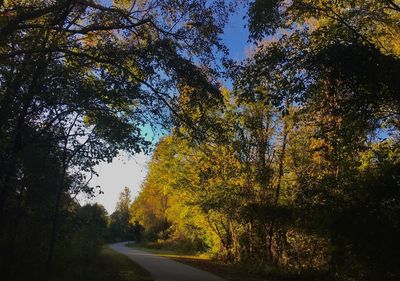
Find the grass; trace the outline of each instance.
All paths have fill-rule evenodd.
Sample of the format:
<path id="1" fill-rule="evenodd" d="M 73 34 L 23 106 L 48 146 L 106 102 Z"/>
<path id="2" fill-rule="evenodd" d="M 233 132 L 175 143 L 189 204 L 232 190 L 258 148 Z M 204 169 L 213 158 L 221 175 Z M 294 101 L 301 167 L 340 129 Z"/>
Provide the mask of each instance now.
<path id="1" fill-rule="evenodd" d="M 126 246 L 129 247 L 136 249 L 141 250 L 152 253 L 157 254 L 157 255 L 169 258 L 185 258 L 199 260 L 210 260 L 210 258 L 205 254 L 196 254 L 190 253 L 183 251 L 176 250 L 168 248 L 157 248 L 159 247 L 154 248 L 151 244 L 145 244 L 127 243 Z"/>
<path id="2" fill-rule="evenodd" d="M 42 272 L 38 271 L 33 268 L 26 268 L 24 273 L 20 274 L 15 280 L 48 281 L 120 281 L 149 281 L 153 280 L 148 272 L 132 261 L 127 257 L 117 252 L 110 248 L 105 246 L 101 250 L 100 254 L 88 260 L 76 259 L 71 259 L 68 261 L 59 261 L 54 267 L 51 273 Z"/>
<path id="3" fill-rule="evenodd" d="M 92 280 L 117 281 L 148 281 L 152 280 L 149 273 L 144 269 L 132 261 L 127 257 L 107 247 L 104 247 L 100 255 L 99 261 L 96 266 L 99 277 Z M 103 277 L 103 279 L 100 278 Z"/>

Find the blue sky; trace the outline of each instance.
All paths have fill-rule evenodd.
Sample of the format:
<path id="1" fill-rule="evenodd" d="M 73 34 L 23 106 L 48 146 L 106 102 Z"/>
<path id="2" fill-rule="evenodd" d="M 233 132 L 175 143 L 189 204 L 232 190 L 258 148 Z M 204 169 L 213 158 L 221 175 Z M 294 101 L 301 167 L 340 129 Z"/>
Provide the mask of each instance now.
<path id="1" fill-rule="evenodd" d="M 102 163 L 96 167 L 99 177 L 92 179 L 91 186 L 99 185 L 104 193 L 99 195 L 93 200 L 81 199 L 82 203 L 91 202 L 97 202 L 105 206 L 109 214 L 113 212 L 120 193 L 125 186 L 129 187 L 132 192 L 133 196 L 137 195 L 140 189 L 141 184 L 145 178 L 147 173 L 147 164 L 151 156 L 142 154 L 130 157 L 123 152 L 119 157 L 115 158 L 112 163 Z M 225 28 L 224 33 L 221 37 L 222 40 L 229 49 L 231 58 L 238 61 L 243 60 L 246 56 L 247 51 L 249 44 L 247 43 L 248 35 L 248 30 L 244 27 L 246 22 L 243 18 L 245 11 L 244 7 L 239 7 L 237 13 L 233 14 Z M 153 141 L 158 141 L 156 137 Z"/>
<path id="2" fill-rule="evenodd" d="M 226 45 L 230 51 L 230 56 L 232 59 L 240 61 L 246 58 L 246 53 L 249 45 L 247 42 L 249 34 L 248 30 L 245 26 L 246 20 L 242 17 L 246 15 L 245 7 L 239 7 L 237 12 L 231 16 L 229 21 L 224 30 L 224 34 L 220 37 Z"/>

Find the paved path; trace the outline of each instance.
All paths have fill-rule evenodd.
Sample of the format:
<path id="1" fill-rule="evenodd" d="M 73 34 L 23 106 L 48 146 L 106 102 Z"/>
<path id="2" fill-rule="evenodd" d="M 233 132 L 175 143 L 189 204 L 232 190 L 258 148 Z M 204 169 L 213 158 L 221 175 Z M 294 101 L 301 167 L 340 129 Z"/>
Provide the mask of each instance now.
<path id="1" fill-rule="evenodd" d="M 110 245 L 111 248 L 129 257 L 133 261 L 141 266 L 151 273 L 151 275 L 155 281 L 225 281 L 224 279 L 212 274 L 192 267 L 169 259 L 158 256 L 154 254 L 130 248 L 124 246 L 125 242 Z"/>

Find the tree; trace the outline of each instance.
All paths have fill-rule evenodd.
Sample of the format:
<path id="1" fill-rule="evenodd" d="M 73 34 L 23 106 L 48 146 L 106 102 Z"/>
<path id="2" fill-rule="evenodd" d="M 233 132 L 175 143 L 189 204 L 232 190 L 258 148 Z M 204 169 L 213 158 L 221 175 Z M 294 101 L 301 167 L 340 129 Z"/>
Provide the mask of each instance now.
<path id="1" fill-rule="evenodd" d="M 293 225 L 298 224 L 297 234 L 289 240 L 307 245 L 304 239 L 310 233 L 323 243 L 317 249 L 328 263 L 317 265 L 321 269 L 325 267 L 332 274 L 331 278 L 363 280 L 393 279 L 398 273 L 390 261 L 396 258 L 391 249 L 398 247 L 397 242 L 386 246 L 379 244 L 385 253 L 385 259 L 372 246 L 362 243 L 363 238 L 351 234 L 355 221 L 367 220 L 366 225 L 372 226 L 378 221 L 387 226 L 384 222 L 394 215 L 388 209 L 384 220 L 376 207 L 382 198 L 375 200 L 367 196 L 370 203 L 360 203 L 360 195 L 375 194 L 370 184 L 359 182 L 362 155 L 372 152 L 374 146 L 386 142 L 385 138 L 394 143 L 399 143 L 397 122 L 398 110 L 398 84 L 395 79 L 399 63 L 398 40 L 399 28 L 394 24 L 400 14 L 391 1 L 295 1 L 291 3 L 283 1 L 252 1 L 249 12 L 252 37 L 259 44 L 253 58 L 249 59 L 239 84 L 239 89 L 244 89 L 244 95 L 262 84 L 270 92 L 274 106 L 284 110 L 287 100 L 297 107 L 293 138 L 289 133 L 287 173 L 294 173 L 294 200 L 289 207 L 288 225 L 283 225 L 289 236 Z M 381 196 L 389 196 L 397 203 L 396 184 L 389 184 L 393 189 L 382 192 Z M 391 229 L 373 239 L 384 241 L 399 230 Z M 360 254 L 357 245 L 362 245 L 363 249 L 371 250 L 367 262 L 364 254 Z M 357 268 L 356 272 L 349 270 L 349 264 Z M 375 213 L 365 219 L 365 213 Z M 277 36 L 272 40 L 266 36 Z M 392 159 L 394 165 L 397 160 Z M 303 221 L 301 217 L 309 219 Z"/>
<path id="2" fill-rule="evenodd" d="M 80 254 L 84 256 L 84 261 L 89 261 L 90 259 L 95 258 L 101 249 L 106 239 L 108 223 L 108 219 L 107 212 L 103 206 L 98 204 L 94 204 L 92 205 L 86 205 L 81 207 L 77 209 L 75 220 L 77 225 L 78 231 L 75 235 L 73 242 L 80 245 L 76 247 L 80 249 Z"/>
<path id="3" fill-rule="evenodd" d="M 64 216 L 74 196 L 80 192 L 93 193 L 94 189 L 89 187 L 90 176 L 85 179 L 85 173 L 94 174 L 93 167 L 101 161 L 110 161 L 121 149 L 133 153 L 147 150 L 150 144 L 142 134 L 143 124 L 168 124 L 171 114 L 176 114 L 178 108 L 173 103 L 177 82 L 189 77 L 194 78 L 196 86 L 204 90 L 198 93 L 207 93 L 207 99 L 218 98 L 219 93 L 216 87 L 215 76 L 209 76 L 194 62 L 202 62 L 203 66 L 212 67 L 213 49 L 224 50 L 218 38 L 226 19 L 229 6 L 223 1 L 136 1 L 132 2 L 116 1 L 109 6 L 95 1 L 28 1 L 0 1 L 0 61 L 0 117 L 0 232 L 1 246 L 2 260 L 13 262 L 8 257 L 14 249 L 8 241 L 23 239 L 18 226 L 28 217 L 25 211 L 35 207 L 38 214 L 52 206 L 50 222 L 46 221 L 46 231 L 50 231 L 48 258 L 49 266 L 64 224 Z M 57 171 L 51 178 L 51 185 L 47 186 L 44 179 L 38 186 L 24 180 L 30 171 L 24 166 L 25 153 L 33 148 L 44 146 L 50 152 L 45 162 L 54 161 Z M 38 196 L 47 190 L 51 188 L 49 200 L 30 206 L 21 203 L 29 202 L 25 196 L 32 193 Z"/>
<path id="4" fill-rule="evenodd" d="M 110 217 L 110 230 L 114 240 L 121 241 L 132 240 L 134 235 L 134 231 L 133 226 L 131 222 L 130 210 L 131 200 L 131 190 L 126 186 L 120 194 L 115 210 Z"/>
<path id="5" fill-rule="evenodd" d="M 398 16 L 395 6 L 384 6 L 383 2 L 366 1 L 312 1 L 252 1 L 249 14 L 253 40 L 258 44 L 253 55 L 232 70 L 235 79 L 233 92 L 222 91 L 224 106 L 202 107 L 192 103 L 194 89 L 181 86 L 179 99 L 186 116 L 200 129 L 204 123 L 210 128 L 199 141 L 190 138 L 191 127 L 181 126 L 159 143 L 151 163 L 148 176 L 132 212 L 145 228 L 169 235 L 152 237 L 168 243 L 186 241 L 191 237 L 198 237 L 204 244 L 203 250 L 226 261 L 274 266 L 296 274 L 312 271 L 321 277 L 336 280 L 397 280 L 399 273 L 393 261 L 398 259 L 398 240 L 393 237 L 399 233 L 396 213 L 399 200 L 398 172 L 394 170 L 399 160 L 397 150 L 399 144 L 397 75 L 399 62 L 396 46 L 398 29 L 393 23 Z M 376 19 L 368 30 L 362 26 L 366 19 L 352 13 L 359 10 L 370 19 Z M 168 223 L 160 231 L 153 222 L 162 222 L 165 217 Z M 274 34 L 275 38 L 262 36 Z"/>
<path id="6" fill-rule="evenodd" d="M 77 2 L 40 3 L 27 1 L 20 5 L 10 2 L 3 3 L 1 12 L 6 20 L 1 31 L 5 43 L 2 47 L 1 56 L 3 61 L 1 75 L 3 85 L 2 100 L 4 126 L 3 137 L 6 153 L 3 185 L 0 195 L 0 210 L 2 210 L 11 188 L 7 183 L 15 174 L 15 163 L 22 147 L 31 141 L 23 135 L 25 126 L 37 126 L 39 135 L 45 130 L 54 131 L 59 126 L 67 127 L 77 119 L 76 126 L 86 125 L 84 130 L 73 127 L 75 141 L 94 134 L 108 151 L 102 158 L 108 160 L 114 156 L 123 143 L 126 150 L 137 152 L 144 149 L 146 143 L 140 135 L 140 126 L 152 117 L 164 121 L 167 109 L 173 109 L 169 101 L 174 87 L 173 81 L 182 79 L 186 75 L 213 92 L 217 94 L 201 70 L 182 54 L 186 52 L 204 58 L 209 57 L 213 46 L 222 47 L 216 37 L 224 20 L 225 6 L 217 2 L 208 6 L 207 1 L 186 1 L 177 6 L 173 2 L 163 1 L 154 6 L 151 0 L 132 5 L 117 3 L 112 8 L 89 1 Z M 203 24 L 185 25 L 180 21 L 184 18 L 188 21 L 203 21 Z M 168 11 L 169 19 L 158 14 Z M 142 12 L 148 9 L 155 13 Z"/>

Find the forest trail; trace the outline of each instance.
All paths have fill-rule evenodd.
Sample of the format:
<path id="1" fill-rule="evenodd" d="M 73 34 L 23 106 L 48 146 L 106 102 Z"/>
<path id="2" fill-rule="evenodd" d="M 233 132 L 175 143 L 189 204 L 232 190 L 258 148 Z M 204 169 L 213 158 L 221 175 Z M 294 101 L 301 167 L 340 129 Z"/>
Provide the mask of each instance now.
<path id="1" fill-rule="evenodd" d="M 124 242 L 123 242 L 110 245 L 111 248 L 128 257 L 133 261 L 141 266 L 151 273 L 151 275 L 155 281 L 225 281 L 225 280 L 215 275 L 169 259 L 158 256 L 154 254 L 126 247 Z"/>

